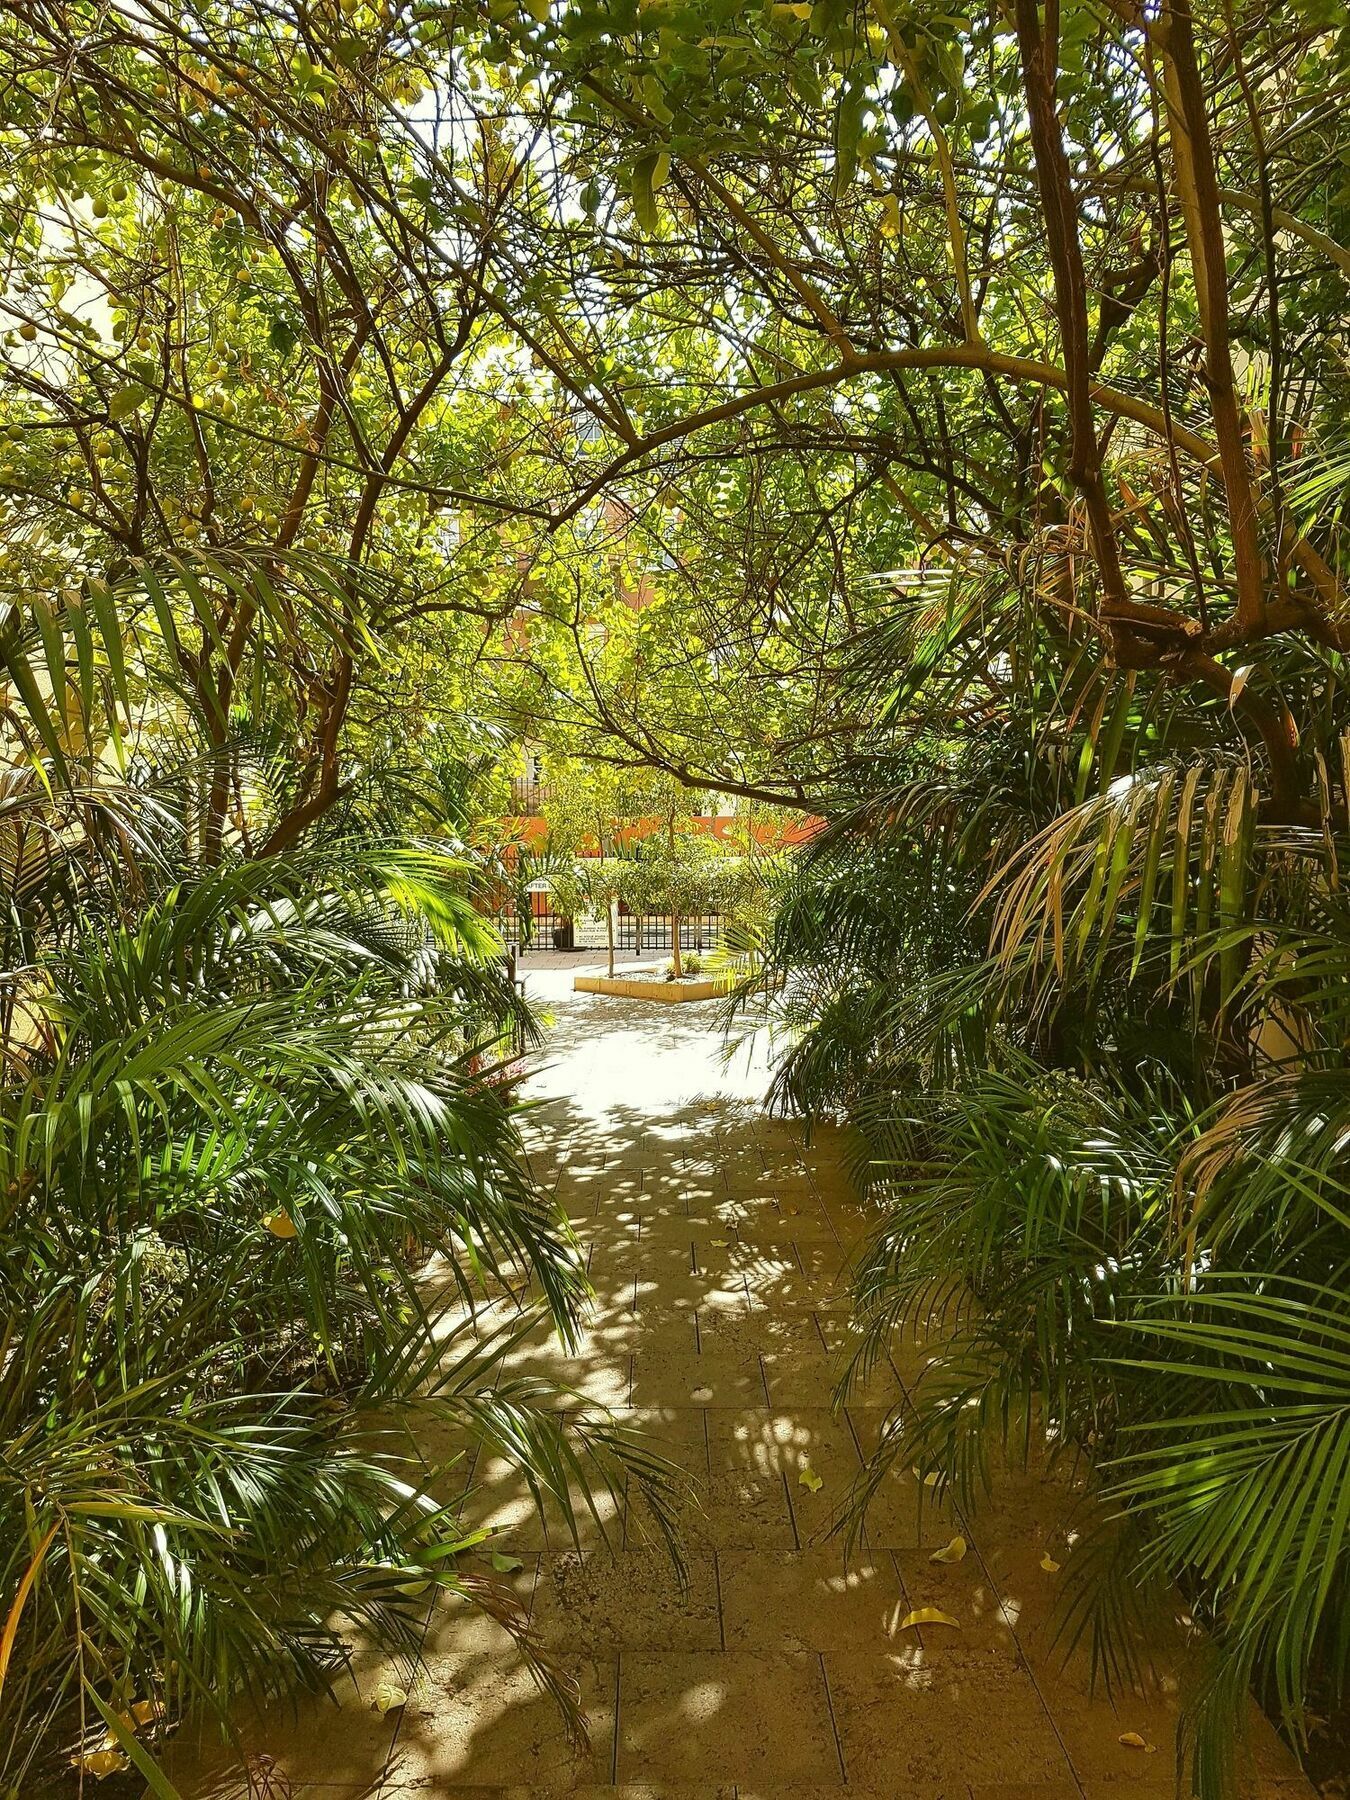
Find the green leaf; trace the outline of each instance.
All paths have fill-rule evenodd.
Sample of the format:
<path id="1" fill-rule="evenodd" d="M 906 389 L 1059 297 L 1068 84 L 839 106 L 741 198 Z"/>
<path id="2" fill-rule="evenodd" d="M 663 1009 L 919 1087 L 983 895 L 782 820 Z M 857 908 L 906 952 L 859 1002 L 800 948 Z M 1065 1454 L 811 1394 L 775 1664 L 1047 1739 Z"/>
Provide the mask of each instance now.
<path id="1" fill-rule="evenodd" d="M 120 422 L 134 414 L 150 397 L 150 391 L 139 383 L 131 383 L 120 388 L 110 397 L 107 410 L 110 418 L 114 421 Z"/>
<path id="2" fill-rule="evenodd" d="M 845 84 L 835 113 L 834 130 L 834 145 L 835 159 L 834 188 L 837 195 L 845 192 L 853 180 L 857 170 L 859 145 L 862 137 L 866 102 L 866 90 L 860 81 L 854 80 Z"/>
<path id="3" fill-rule="evenodd" d="M 648 234 L 654 233 L 657 227 L 657 211 L 654 193 L 654 176 L 659 158 L 656 152 L 638 159 L 633 168 L 630 189 L 635 219 L 639 229 Z"/>

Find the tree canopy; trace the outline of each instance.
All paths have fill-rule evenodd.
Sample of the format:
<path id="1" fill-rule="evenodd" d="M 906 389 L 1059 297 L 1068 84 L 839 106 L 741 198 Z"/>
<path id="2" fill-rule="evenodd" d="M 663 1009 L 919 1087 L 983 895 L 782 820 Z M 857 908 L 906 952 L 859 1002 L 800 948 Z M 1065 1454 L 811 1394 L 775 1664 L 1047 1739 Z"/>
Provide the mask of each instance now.
<path id="1" fill-rule="evenodd" d="M 43 1454 L 0 1480 L 0 1765 L 64 1754 L 85 1699 L 118 1710 L 171 1663 L 190 1711 L 241 1595 L 275 1623 L 293 1592 L 266 1530 L 240 1564 L 203 1557 L 203 1614 L 181 1633 L 158 1589 L 159 1649 L 135 1649 L 111 1599 L 86 1658 L 60 1446 L 85 1428 L 84 1391 L 53 1346 L 108 1306 L 161 1308 L 162 1323 L 88 1377 L 125 1395 L 153 1376 L 181 1403 L 200 1373 L 171 1355 L 196 1302 L 288 1220 L 306 1269 L 249 1285 L 210 1354 L 255 1408 L 279 1367 L 305 1472 L 341 1448 L 283 1347 L 313 1335 L 340 1397 L 404 1383 L 431 1339 L 388 1208 L 413 1163 L 427 1187 L 416 1230 L 466 1275 L 527 1263 L 564 1333 L 579 1297 L 564 1231 L 527 1182 L 498 1063 L 523 1020 L 475 916 L 522 868 L 494 838 L 527 742 L 559 772 L 552 823 L 573 848 L 621 814 L 716 805 L 823 820 L 810 846 L 760 867 L 737 1002 L 775 1030 L 777 1103 L 851 1124 L 876 1225 L 854 1296 L 869 1356 L 943 1294 L 963 1299 L 961 1350 L 877 1454 L 920 1461 L 975 1500 L 987 1441 L 1036 1432 L 1095 1462 L 1111 1515 L 1069 1631 L 1127 1665 L 1124 1594 L 1179 1581 L 1215 1650 L 1188 1708 L 1182 1763 L 1202 1794 L 1225 1791 L 1251 1683 L 1297 1746 L 1347 1673 L 1346 1062 L 1350 784 L 1347 561 L 1350 31 L 1335 0 L 1017 0 L 950 10 L 926 0 L 315 0 L 218 0 L 183 11 L 145 0 L 13 0 L 0 21 L 0 864 L 6 873 L 0 1155 L 7 1173 L 5 1419 Z M 397 1515 L 367 1470 L 328 1575 L 397 1625 L 388 1572 L 449 1522 Z M 95 1449 L 119 1471 L 118 1569 L 146 1569 L 130 1471 L 162 1417 L 107 1427 Z M 474 1417 L 556 1476 L 568 1449 L 483 1407 Z M 672 828 L 665 904 L 678 914 L 707 872 Z M 268 1635 L 222 1683 L 275 1682 L 297 1646 Z M 332 1177 L 322 1205 L 284 1142 L 283 1120 Z M 202 1469 L 150 1503 L 191 1515 L 215 1469 Z M 43 1675 L 17 1685 L 5 1657 L 21 1641 Z M 304 1673 L 334 1651 L 316 1612 Z"/>

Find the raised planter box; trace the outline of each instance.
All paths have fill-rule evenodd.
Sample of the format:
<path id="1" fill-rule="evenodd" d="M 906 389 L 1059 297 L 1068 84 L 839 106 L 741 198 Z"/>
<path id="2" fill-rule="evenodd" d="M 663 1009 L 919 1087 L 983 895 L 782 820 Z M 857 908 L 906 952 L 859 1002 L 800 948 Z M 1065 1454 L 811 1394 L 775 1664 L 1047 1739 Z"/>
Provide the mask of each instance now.
<path id="1" fill-rule="evenodd" d="M 730 985 L 729 979 L 703 978 L 668 981 L 664 979 L 579 974 L 574 977 L 574 991 L 593 993 L 672 1004 L 710 999 L 726 994 Z"/>

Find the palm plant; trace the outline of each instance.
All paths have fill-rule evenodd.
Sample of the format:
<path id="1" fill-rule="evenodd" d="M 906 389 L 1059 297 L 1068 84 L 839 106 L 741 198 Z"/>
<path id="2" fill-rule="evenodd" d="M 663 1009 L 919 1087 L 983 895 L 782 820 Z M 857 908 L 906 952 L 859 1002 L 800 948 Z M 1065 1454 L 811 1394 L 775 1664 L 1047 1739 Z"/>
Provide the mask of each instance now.
<path id="1" fill-rule="evenodd" d="M 324 1684 L 344 1656 L 344 1624 L 411 1651 L 433 1589 L 489 1606 L 517 1634 L 543 1680 L 566 1702 L 565 1685 L 533 1649 L 507 1596 L 458 1561 L 473 1543 L 401 1418 L 430 1414 L 499 1447 L 568 1521 L 593 1492 L 637 1474 L 662 1508 L 662 1467 L 600 1417 L 564 1425 L 531 1383 L 497 1379 L 502 1357 L 543 1310 L 568 1335 L 587 1289 L 567 1225 L 532 1184 L 493 1061 L 507 1029 L 532 1029 L 495 956 L 496 942 L 467 896 L 465 863 L 433 847 L 350 837 L 254 862 L 233 855 L 205 870 L 172 858 L 142 796 L 100 793 L 96 815 L 137 833 L 148 854 L 120 860 L 120 891 L 99 864 L 97 834 L 49 817 L 40 870 L 25 849 L 10 922 L 5 1085 L 0 1096 L 0 1589 L 9 1597 L 0 1639 L 0 1772 L 17 1793 L 72 1749 L 89 1770 L 130 1761 L 163 1793 L 154 1744 L 171 1722 L 205 1711 L 230 1726 L 234 1701 Z M 474 1295 L 517 1295 L 527 1308 L 491 1330 L 474 1322 Z M 10 847 L 20 844 L 17 799 L 5 819 Z M 418 1272 L 435 1256 L 431 1288 Z"/>
<path id="2" fill-rule="evenodd" d="M 899 1334 L 945 1332 L 941 1350 L 890 1423 L 855 1496 L 854 1528 L 889 1468 L 920 1466 L 975 1507 L 992 1477 L 991 1449 L 1092 1461 L 1096 1493 L 1068 1571 L 1061 1627 L 1066 1648 L 1086 1640 L 1107 1680 L 1135 1676 L 1152 1595 L 1180 1584 L 1210 1648 L 1188 1696 L 1179 1749 L 1199 1793 L 1223 1793 L 1239 1760 L 1247 1693 L 1254 1683 L 1296 1747 L 1308 1744 L 1310 1701 L 1343 1694 L 1350 1662 L 1345 1620 L 1350 1570 L 1350 1207 L 1343 1168 L 1350 1118 L 1345 1029 L 1350 926 L 1343 893 L 1346 696 L 1336 666 L 1305 647 L 1283 645 L 1276 678 L 1307 724 L 1301 753 L 1308 799 L 1295 816 L 1264 798 L 1265 768 L 1237 739 L 1231 708 L 1099 667 L 1014 589 L 998 592 L 959 573 L 940 597 L 925 583 L 851 657 L 860 723 L 852 786 L 837 795 L 829 828 L 785 873 L 770 927 L 748 951 L 739 1003 L 765 1005 L 781 1039 L 775 1094 L 783 1106 L 852 1123 L 858 1179 L 879 1210 L 853 1281 L 860 1335 L 845 1387 Z"/>

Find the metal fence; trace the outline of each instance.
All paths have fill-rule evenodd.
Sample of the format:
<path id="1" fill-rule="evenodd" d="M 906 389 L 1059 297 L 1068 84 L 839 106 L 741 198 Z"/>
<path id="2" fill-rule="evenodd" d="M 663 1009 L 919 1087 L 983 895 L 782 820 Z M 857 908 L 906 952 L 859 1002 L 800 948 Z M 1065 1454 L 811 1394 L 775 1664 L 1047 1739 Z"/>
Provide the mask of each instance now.
<path id="1" fill-rule="evenodd" d="M 535 951 L 565 950 L 595 956 L 604 954 L 604 943 L 578 946 L 572 919 L 549 908 L 536 907 L 532 919 L 524 922 L 513 910 L 497 914 L 492 920 L 509 949 L 520 955 Z M 673 950 L 672 922 L 669 916 L 647 916 L 640 918 L 622 911 L 616 921 L 615 950 L 630 955 Z M 717 946 L 721 924 L 720 914 L 709 914 L 681 919 L 680 940 L 682 951 L 710 951 Z"/>
<path id="2" fill-rule="evenodd" d="M 523 920 L 513 909 L 496 914 L 493 922 L 509 949 L 519 953 L 531 950 L 547 950 L 570 947 L 570 943 L 562 942 L 555 943 L 555 939 L 570 937 L 572 921 L 548 908 L 535 908 L 533 916 Z"/>
<path id="3" fill-rule="evenodd" d="M 621 912 L 616 925 L 616 947 L 636 953 L 652 950 L 669 950 L 673 949 L 672 920 L 668 917 L 656 916 L 639 918 Z M 693 951 L 711 951 L 719 939 L 721 920 L 717 913 L 681 919 L 680 930 L 681 949 Z"/>

